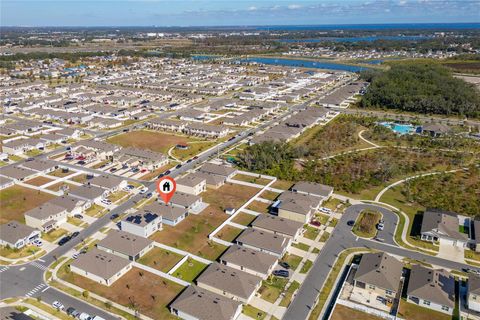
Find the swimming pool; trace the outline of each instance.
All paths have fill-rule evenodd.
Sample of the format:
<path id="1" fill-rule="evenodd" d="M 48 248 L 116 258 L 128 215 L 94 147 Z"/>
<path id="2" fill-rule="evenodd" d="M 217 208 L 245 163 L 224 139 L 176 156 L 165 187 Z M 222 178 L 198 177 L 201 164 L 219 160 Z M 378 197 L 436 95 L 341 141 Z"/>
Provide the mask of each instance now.
<path id="1" fill-rule="evenodd" d="M 379 124 L 390 129 L 396 133 L 403 135 L 404 134 L 410 134 L 414 132 L 415 132 L 416 128 L 413 125 L 409 124 L 400 124 L 392 122 L 382 122 Z"/>

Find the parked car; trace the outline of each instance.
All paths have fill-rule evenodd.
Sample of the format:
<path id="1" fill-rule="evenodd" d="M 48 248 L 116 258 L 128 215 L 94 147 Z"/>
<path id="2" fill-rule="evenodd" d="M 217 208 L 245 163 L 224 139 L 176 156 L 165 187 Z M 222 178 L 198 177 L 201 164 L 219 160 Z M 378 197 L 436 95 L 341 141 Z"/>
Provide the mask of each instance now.
<path id="1" fill-rule="evenodd" d="M 281 261 L 279 263 L 280 266 L 286 269 L 290 269 L 290 266 L 287 262 Z"/>
<path id="2" fill-rule="evenodd" d="M 74 218 L 80 219 L 83 219 L 83 216 L 80 214 L 76 214 L 75 213 Z"/>
<path id="3" fill-rule="evenodd" d="M 171 173 L 171 172 L 172 171 L 168 170 L 164 172 L 164 175 L 167 175 Z"/>
<path id="4" fill-rule="evenodd" d="M 145 188 L 143 188 L 138 192 L 141 194 L 145 194 L 148 190 L 148 189 L 144 187 Z"/>
<path id="5" fill-rule="evenodd" d="M 80 233 L 81 232 L 76 231 L 71 234 L 71 238 L 73 238 L 77 237 Z"/>
<path id="6" fill-rule="evenodd" d="M 27 162 L 33 161 L 35 159 L 33 158 L 27 158 L 26 161 Z"/>
<path id="7" fill-rule="evenodd" d="M 54 301 L 52 304 L 52 307 L 56 308 L 58 310 L 63 310 L 65 308 L 63 304 L 58 301 Z"/>
<path id="8" fill-rule="evenodd" d="M 289 271 L 285 270 L 274 270 L 272 274 L 275 276 L 287 278 L 289 277 Z"/>
<path id="9" fill-rule="evenodd" d="M 314 226 L 319 227 L 321 226 L 321 223 L 319 221 L 315 220 L 311 220 L 310 223 L 310 224 Z"/>
<path id="10" fill-rule="evenodd" d="M 101 202 L 102 203 L 106 205 L 110 205 L 113 203 L 108 199 L 102 199 Z"/>
<path id="11" fill-rule="evenodd" d="M 77 253 L 76 251 L 72 256 L 73 259 L 77 259 L 79 255 L 78 251 Z"/>
<path id="12" fill-rule="evenodd" d="M 32 242 L 35 246 L 40 247 L 44 244 L 43 243 L 41 240 L 37 239 Z"/>
<path id="13" fill-rule="evenodd" d="M 91 320 L 91 316 L 87 313 L 83 312 L 78 316 L 78 319 L 83 320 Z"/>
<path id="14" fill-rule="evenodd" d="M 126 164 L 122 165 L 122 169 L 127 169 L 128 167 L 128 165 L 124 165 Z"/>
<path id="15" fill-rule="evenodd" d="M 161 178 L 165 175 L 162 173 L 158 175 L 157 178 Z"/>
<path id="16" fill-rule="evenodd" d="M 73 316 L 73 313 L 76 312 L 76 309 L 72 307 L 70 307 L 66 309 L 66 311 L 67 315 L 72 316 Z"/>
<path id="17" fill-rule="evenodd" d="M 91 319 L 94 320 L 105 320 L 105 319 L 99 316 L 95 316 Z"/>
<path id="18" fill-rule="evenodd" d="M 136 173 L 141 170 L 137 168 L 133 168 L 132 167 L 131 172 Z"/>
<path id="19" fill-rule="evenodd" d="M 109 218 L 112 220 L 113 220 L 119 217 L 119 215 L 118 214 L 114 214 Z"/>
<path id="20" fill-rule="evenodd" d="M 320 211 L 324 213 L 330 214 L 332 212 L 331 209 L 323 207 L 319 209 L 321 210 Z"/>
<path id="21" fill-rule="evenodd" d="M 61 246 L 65 244 L 72 239 L 71 238 L 70 236 L 66 236 L 62 238 L 61 238 L 58 243 L 59 246 Z"/>
<path id="22" fill-rule="evenodd" d="M 382 223 L 378 223 L 377 226 L 377 230 L 381 231 L 384 230 L 384 224 Z"/>
<path id="23" fill-rule="evenodd" d="M 231 141 L 235 139 L 235 136 L 230 138 L 229 137 L 228 141 Z"/>
<path id="24" fill-rule="evenodd" d="M 194 160 L 192 159 L 188 159 L 187 162 L 188 163 L 192 162 Z"/>
<path id="25" fill-rule="evenodd" d="M 154 195 L 151 193 L 149 193 L 145 195 L 145 199 L 146 197 L 147 199 L 152 197 Z"/>
<path id="26" fill-rule="evenodd" d="M 174 168 L 178 169 L 182 167 L 182 166 L 183 165 L 179 164 Z"/>
<path id="27" fill-rule="evenodd" d="M 82 160 L 81 160 L 76 163 L 79 165 L 85 165 L 86 162 Z"/>
<path id="28" fill-rule="evenodd" d="M 147 172 L 147 169 L 141 169 L 140 172 L 143 173 Z"/>
<path id="29" fill-rule="evenodd" d="M 114 172 L 118 170 L 116 169 L 118 168 L 114 167 L 109 170 L 110 172 Z"/>
<path id="30" fill-rule="evenodd" d="M 351 227 L 353 227 L 355 223 L 355 221 L 353 220 L 349 220 L 348 222 L 347 220 L 347 225 Z"/>
<path id="31" fill-rule="evenodd" d="M 198 159 L 198 156 L 194 156 L 193 159 L 194 160 Z"/>

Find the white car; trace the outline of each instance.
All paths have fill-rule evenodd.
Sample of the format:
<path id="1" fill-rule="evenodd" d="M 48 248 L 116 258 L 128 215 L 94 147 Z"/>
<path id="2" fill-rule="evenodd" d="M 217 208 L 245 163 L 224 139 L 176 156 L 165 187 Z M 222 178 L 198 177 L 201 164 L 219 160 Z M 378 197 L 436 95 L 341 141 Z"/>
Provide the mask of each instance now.
<path id="1" fill-rule="evenodd" d="M 332 212 L 331 209 L 323 207 L 319 209 L 321 210 L 320 211 L 324 213 L 330 214 Z"/>
<path id="2" fill-rule="evenodd" d="M 63 310 L 65 308 L 63 304 L 58 301 L 54 301 L 52 304 L 52 308 L 53 307 L 59 310 Z"/>
<path id="3" fill-rule="evenodd" d="M 384 230 L 384 224 L 383 223 L 379 223 L 377 226 L 377 230 L 381 231 Z"/>
<path id="4" fill-rule="evenodd" d="M 101 202 L 102 203 L 106 205 L 110 205 L 113 203 L 109 200 L 107 199 L 102 199 Z"/>
<path id="5" fill-rule="evenodd" d="M 91 318 L 91 317 L 88 313 L 82 312 L 79 316 L 78 318 L 81 320 L 90 320 Z"/>
<path id="6" fill-rule="evenodd" d="M 40 247 L 44 244 L 43 243 L 41 240 L 37 239 L 32 242 L 35 246 Z"/>
<path id="7" fill-rule="evenodd" d="M 147 188 L 143 188 L 139 191 L 140 194 L 144 194 L 149 190 Z"/>
<path id="8" fill-rule="evenodd" d="M 78 251 L 77 253 L 76 251 L 72 256 L 73 259 L 77 259 L 79 255 Z"/>

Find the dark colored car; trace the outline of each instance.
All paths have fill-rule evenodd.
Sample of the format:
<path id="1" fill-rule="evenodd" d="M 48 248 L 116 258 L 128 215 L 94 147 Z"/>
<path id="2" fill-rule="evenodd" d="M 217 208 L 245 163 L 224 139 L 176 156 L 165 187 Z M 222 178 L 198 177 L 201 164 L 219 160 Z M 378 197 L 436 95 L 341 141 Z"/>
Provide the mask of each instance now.
<path id="1" fill-rule="evenodd" d="M 286 269 L 290 269 L 290 266 L 287 262 L 281 261 L 279 263 L 280 266 Z"/>
<path id="2" fill-rule="evenodd" d="M 85 161 L 81 160 L 76 163 L 79 165 L 85 165 Z"/>
<path id="3" fill-rule="evenodd" d="M 178 169 L 182 167 L 182 166 L 183 165 L 179 164 L 174 168 Z"/>
<path id="4" fill-rule="evenodd" d="M 110 172 L 114 172 L 117 171 L 117 168 L 112 168 L 111 167 Z"/>
<path id="5" fill-rule="evenodd" d="M 192 159 L 188 159 L 187 162 L 188 163 L 192 162 L 194 160 Z"/>
<path id="6" fill-rule="evenodd" d="M 72 307 L 70 307 L 66 309 L 67 316 L 68 315 L 73 316 L 73 313 L 76 312 L 76 309 Z"/>
<path id="7" fill-rule="evenodd" d="M 289 277 L 289 271 L 283 270 L 274 270 L 273 273 L 274 276 L 282 277 L 287 278 Z"/>
<path id="8" fill-rule="evenodd" d="M 151 193 L 149 193 L 145 195 L 145 198 L 150 198 L 154 195 Z"/>
<path id="9" fill-rule="evenodd" d="M 194 156 L 193 159 L 194 160 L 198 159 L 198 156 Z"/>
<path id="10" fill-rule="evenodd" d="M 355 222 L 354 220 L 349 220 L 348 222 L 347 220 L 347 225 L 351 227 L 354 226 Z"/>
<path id="11" fill-rule="evenodd" d="M 34 158 L 30 158 L 26 159 L 26 162 L 29 162 L 34 160 Z"/>
<path id="12" fill-rule="evenodd" d="M 312 220 L 310 223 L 311 225 L 319 227 L 320 225 L 321 227 L 321 223 L 320 222 L 316 220 Z"/>
<path id="13" fill-rule="evenodd" d="M 227 140 L 230 141 L 231 141 L 235 139 L 235 137 L 232 137 Z"/>
<path id="14" fill-rule="evenodd" d="M 79 233 L 77 230 L 75 233 L 74 231 L 71 235 L 71 238 L 74 238 L 78 236 L 79 234 Z"/>
<path id="15" fill-rule="evenodd" d="M 80 214 L 76 214 L 75 213 L 74 218 L 80 219 L 83 219 L 83 216 Z"/>
<path id="16" fill-rule="evenodd" d="M 164 172 L 164 175 L 167 175 L 171 173 L 171 172 L 172 171 L 168 170 Z"/>
<path id="17" fill-rule="evenodd" d="M 118 214 L 114 214 L 109 218 L 112 220 L 113 220 L 119 217 L 119 215 Z"/>
<path id="18" fill-rule="evenodd" d="M 61 246 L 67 243 L 67 242 L 71 240 L 71 237 L 69 236 L 64 236 L 66 237 L 61 238 L 59 242 L 58 243 L 59 246 Z"/>
<path id="19" fill-rule="evenodd" d="M 165 175 L 162 173 L 158 175 L 157 178 L 161 178 Z"/>

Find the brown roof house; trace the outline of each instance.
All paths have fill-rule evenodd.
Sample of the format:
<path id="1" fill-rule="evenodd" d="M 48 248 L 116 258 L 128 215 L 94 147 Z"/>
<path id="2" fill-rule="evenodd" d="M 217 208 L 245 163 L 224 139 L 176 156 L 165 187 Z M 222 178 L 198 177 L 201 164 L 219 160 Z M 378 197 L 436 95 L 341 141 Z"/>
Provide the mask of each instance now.
<path id="1" fill-rule="evenodd" d="M 43 232 L 49 232 L 58 227 L 62 224 L 67 222 L 67 217 L 68 211 L 63 207 L 49 202 L 43 204 L 26 212 L 25 214 L 25 221 L 28 226 L 39 229 Z"/>
<path id="2" fill-rule="evenodd" d="M 292 239 L 284 237 L 280 235 L 276 235 L 269 232 L 264 231 L 251 228 L 246 228 L 235 240 L 236 243 L 242 246 L 270 254 L 275 256 L 279 258 L 283 256 L 292 242 Z"/>
<path id="3" fill-rule="evenodd" d="M 295 240 L 301 233 L 303 229 L 303 223 L 273 215 L 264 214 L 260 214 L 251 224 L 252 228 L 268 232 L 286 237 Z"/>
<path id="4" fill-rule="evenodd" d="M 393 301 L 399 290 L 403 269 L 403 264 L 395 258 L 385 253 L 382 252 L 378 253 L 367 253 L 363 255 L 354 276 L 354 290 L 363 296 L 376 296 L 370 299 L 371 300 L 376 301 L 377 297 L 386 304 L 391 304 Z"/>
<path id="5" fill-rule="evenodd" d="M 97 248 L 120 257 L 133 261 L 137 260 L 151 249 L 153 248 L 153 241 L 143 237 L 132 234 L 128 232 L 116 230 L 115 231 L 109 232 L 107 236 L 96 244 Z"/>
<path id="6" fill-rule="evenodd" d="M 305 194 L 291 191 L 286 191 L 281 194 L 272 206 L 272 213 L 276 214 L 280 217 L 297 221 L 303 223 L 307 223 L 311 218 L 313 214 L 317 211 L 323 200 L 323 198 Z"/>
<path id="7" fill-rule="evenodd" d="M 278 261 L 278 257 L 267 253 L 234 244 L 225 251 L 219 259 L 220 263 L 238 270 L 244 271 L 253 275 L 261 277 L 262 279 L 266 279 L 276 266 Z"/>
<path id="8" fill-rule="evenodd" d="M 450 244 L 456 246 L 465 246 L 468 240 L 467 234 L 459 232 L 459 220 L 456 213 L 442 210 L 429 208 L 424 213 L 421 228 L 421 239 L 425 241 L 440 241 L 445 244 Z"/>
<path id="9" fill-rule="evenodd" d="M 180 206 L 169 205 L 156 201 L 142 208 L 145 212 L 157 215 L 161 217 L 163 223 L 172 226 L 174 226 L 185 219 L 188 215 L 188 209 Z"/>
<path id="10" fill-rule="evenodd" d="M 107 252 L 96 248 L 94 248 L 85 254 L 80 255 L 78 258 L 71 263 L 70 268 L 71 272 L 78 274 L 91 280 L 107 286 L 111 285 L 129 271 L 132 267 L 132 262 L 129 260 Z"/>
<path id="11" fill-rule="evenodd" d="M 214 262 L 208 266 L 205 270 L 196 280 L 197 286 L 210 291 L 216 294 L 222 295 L 235 301 L 239 301 L 244 303 L 248 303 L 260 287 L 262 282 L 262 278 L 250 274 L 233 268 L 222 265 L 216 262 Z"/>
<path id="12" fill-rule="evenodd" d="M 15 248 L 19 249 L 22 248 L 40 237 L 40 231 L 34 228 L 27 226 L 16 221 L 12 221 L 0 225 L 0 246 L 8 246 L 11 248 Z"/>
<path id="13" fill-rule="evenodd" d="M 419 265 L 413 265 L 411 271 L 407 291 L 407 298 L 408 302 L 414 303 L 426 308 L 451 315 L 455 306 L 455 280 L 452 274 L 442 269 L 435 270 Z"/>
<path id="14" fill-rule="evenodd" d="M 169 306 L 172 314 L 182 319 L 189 320 L 233 320 L 238 318 L 242 310 L 242 304 L 239 302 L 214 293 L 194 285 L 189 285 Z"/>

